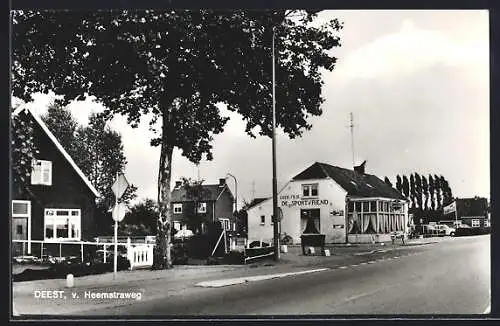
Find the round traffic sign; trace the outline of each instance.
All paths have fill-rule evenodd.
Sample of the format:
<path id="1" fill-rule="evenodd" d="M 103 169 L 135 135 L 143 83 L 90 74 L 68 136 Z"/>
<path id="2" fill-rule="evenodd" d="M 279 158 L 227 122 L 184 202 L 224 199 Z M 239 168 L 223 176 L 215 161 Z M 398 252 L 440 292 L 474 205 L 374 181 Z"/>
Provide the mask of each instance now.
<path id="1" fill-rule="evenodd" d="M 126 205 L 125 205 L 122 203 L 115 205 L 112 212 L 112 216 L 114 221 L 121 222 L 124 218 L 126 211 Z"/>

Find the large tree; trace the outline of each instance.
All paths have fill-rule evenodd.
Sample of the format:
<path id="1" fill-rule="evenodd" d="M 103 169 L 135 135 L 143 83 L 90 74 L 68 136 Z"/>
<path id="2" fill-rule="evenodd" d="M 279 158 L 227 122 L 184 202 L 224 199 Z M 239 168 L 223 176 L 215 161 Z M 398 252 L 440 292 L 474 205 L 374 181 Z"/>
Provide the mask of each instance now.
<path id="1" fill-rule="evenodd" d="M 396 189 L 402 194 L 403 192 L 403 188 L 401 187 L 403 187 L 401 175 L 400 177 L 399 173 L 396 177 Z"/>
<path id="2" fill-rule="evenodd" d="M 436 209 L 440 210 L 443 206 L 442 200 L 443 196 L 443 193 L 441 180 L 435 173 L 434 178 L 434 186 L 436 194 Z"/>
<path id="3" fill-rule="evenodd" d="M 410 176 L 410 199 L 412 206 L 412 208 L 416 208 L 417 205 L 416 200 L 417 196 L 416 194 L 415 179 L 413 173 Z"/>
<path id="4" fill-rule="evenodd" d="M 430 208 L 433 212 L 436 208 L 435 191 L 435 186 L 434 179 L 431 173 L 428 176 L 428 184 L 430 200 Z"/>
<path id="5" fill-rule="evenodd" d="M 407 198 L 409 198 L 410 194 L 410 191 L 408 177 L 405 175 L 403 175 L 403 183 L 402 187 L 404 196 Z"/>
<path id="6" fill-rule="evenodd" d="M 12 183 L 17 185 L 25 190 L 30 191 L 29 187 L 28 187 L 32 169 L 32 162 L 36 157 L 38 150 L 34 137 L 34 128 L 33 121 L 24 111 L 16 112 L 21 110 L 21 103 L 17 103 L 11 107 L 12 120 L 11 121 L 11 163 Z M 13 115 L 15 111 L 17 114 Z"/>
<path id="7" fill-rule="evenodd" d="M 424 197 L 423 208 L 424 210 L 428 210 L 429 208 L 429 187 L 427 179 L 426 179 L 425 175 L 423 175 L 421 176 L 422 184 L 422 192 Z"/>
<path id="8" fill-rule="evenodd" d="M 54 135 L 62 146 L 70 155 L 76 162 L 79 156 L 80 155 L 74 155 L 79 153 L 75 145 L 76 142 L 75 135 L 78 125 L 78 123 L 68 108 L 62 105 L 57 99 L 53 99 L 51 103 L 48 105 L 47 112 L 41 117 L 49 129 Z"/>
<path id="9" fill-rule="evenodd" d="M 417 173 L 415 173 L 415 189 L 416 201 L 419 209 L 422 209 L 422 181 L 420 175 Z"/>
<path id="10" fill-rule="evenodd" d="M 170 189 L 173 149 L 180 148 L 184 156 L 196 164 L 203 158 L 212 159 L 212 135 L 221 133 L 228 119 L 221 116 L 217 104 L 225 103 L 229 110 L 239 112 L 246 122 L 246 132 L 255 138 L 256 133 L 270 137 L 272 133 L 272 48 L 273 30 L 276 36 L 276 123 L 290 138 L 299 137 L 312 126 L 307 119 L 322 114 L 321 105 L 324 100 L 321 95 L 322 70 L 332 71 L 337 60 L 330 51 L 341 44 L 337 33 L 343 26 L 336 18 L 319 26 L 311 24 L 318 13 L 302 11 L 219 11 L 205 10 L 193 11 L 179 10 L 157 11 L 138 11 L 67 12 L 61 11 L 31 12 L 15 12 L 12 33 L 12 87 L 14 95 L 29 101 L 32 93 L 53 91 L 68 100 L 93 95 L 106 106 L 108 114 L 124 114 L 133 128 L 138 126 L 141 116 L 149 115 L 156 133 L 150 145 L 161 146 L 158 172 L 158 195 L 159 211 L 157 241 L 154 268 L 170 268 L 171 264 L 169 245 L 171 224 Z"/>

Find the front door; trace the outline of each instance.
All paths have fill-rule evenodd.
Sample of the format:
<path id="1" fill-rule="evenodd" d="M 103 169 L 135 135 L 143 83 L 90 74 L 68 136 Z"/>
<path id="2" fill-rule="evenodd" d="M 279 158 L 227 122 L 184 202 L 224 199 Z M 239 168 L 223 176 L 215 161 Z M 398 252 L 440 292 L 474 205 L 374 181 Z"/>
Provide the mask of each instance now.
<path id="1" fill-rule="evenodd" d="M 13 200 L 11 209 L 12 223 L 11 222 L 12 228 L 11 232 L 13 241 L 12 246 L 12 254 L 15 256 L 20 255 L 31 254 L 31 242 L 30 244 L 31 232 L 30 226 L 31 220 L 31 202 L 26 200 Z"/>

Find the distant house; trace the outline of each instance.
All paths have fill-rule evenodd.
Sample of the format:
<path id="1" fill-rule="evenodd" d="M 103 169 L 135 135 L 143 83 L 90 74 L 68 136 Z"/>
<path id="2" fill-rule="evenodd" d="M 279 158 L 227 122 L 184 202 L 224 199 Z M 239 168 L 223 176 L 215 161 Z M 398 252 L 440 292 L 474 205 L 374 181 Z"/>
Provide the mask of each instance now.
<path id="1" fill-rule="evenodd" d="M 27 108 L 23 108 L 13 113 L 17 115 L 25 114 L 33 122 L 34 130 L 34 140 L 39 152 L 32 163 L 33 167 L 30 184 L 12 184 L 11 193 L 11 211 L 12 239 L 22 241 L 13 244 L 14 255 L 40 253 L 41 245 L 33 245 L 31 240 L 43 240 L 47 242 L 56 243 L 91 239 L 96 235 L 95 222 L 96 198 L 100 196 L 97 191 L 45 124 L 40 117 Z"/>
<path id="2" fill-rule="evenodd" d="M 214 222 L 220 222 L 222 226 L 227 231 L 235 232 L 237 230 L 236 219 L 234 215 L 234 197 L 230 189 L 224 179 L 219 179 L 219 184 L 211 184 L 201 185 L 201 199 L 195 203 L 195 199 L 189 196 L 181 181 L 177 181 L 175 186 L 171 194 L 171 203 L 173 227 L 177 230 L 184 230 L 189 229 L 189 225 L 193 218 L 200 218 L 200 229 L 196 230 L 190 230 L 196 233 L 206 233 L 208 224 Z M 195 204 L 197 206 L 195 212 Z"/>
<path id="3" fill-rule="evenodd" d="M 364 164 L 351 170 L 322 163 L 316 162 L 291 179 L 278 193 L 279 214 L 283 216 L 278 226 L 281 236 L 287 235 L 291 237 L 294 243 L 300 243 L 301 234 L 316 233 L 324 234 L 327 243 L 354 243 L 390 241 L 390 233 L 395 231 L 408 232 L 408 204 L 405 198 L 395 189 L 389 186 L 376 176 L 365 173 Z M 248 241 L 262 240 L 266 242 L 271 242 L 273 237 L 272 198 L 260 198 L 247 208 L 248 220 Z"/>
<path id="4" fill-rule="evenodd" d="M 489 212 L 489 208 L 487 199 L 482 197 L 476 197 L 472 198 L 457 198 L 449 205 L 444 210 L 444 219 L 440 223 L 454 224 L 458 223 L 467 225 L 474 228 L 486 227 L 490 227 Z"/>

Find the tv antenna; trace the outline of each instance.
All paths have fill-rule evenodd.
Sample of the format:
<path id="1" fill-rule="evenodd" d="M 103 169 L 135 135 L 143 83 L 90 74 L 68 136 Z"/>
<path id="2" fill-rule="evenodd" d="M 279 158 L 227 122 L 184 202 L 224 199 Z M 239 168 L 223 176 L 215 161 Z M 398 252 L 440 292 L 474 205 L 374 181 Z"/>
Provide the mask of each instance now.
<path id="1" fill-rule="evenodd" d="M 352 163 L 354 167 L 355 165 L 355 159 L 354 142 L 354 119 L 352 111 L 350 114 L 350 125 L 346 127 L 350 128 L 351 134 L 351 141 L 352 159 Z"/>

